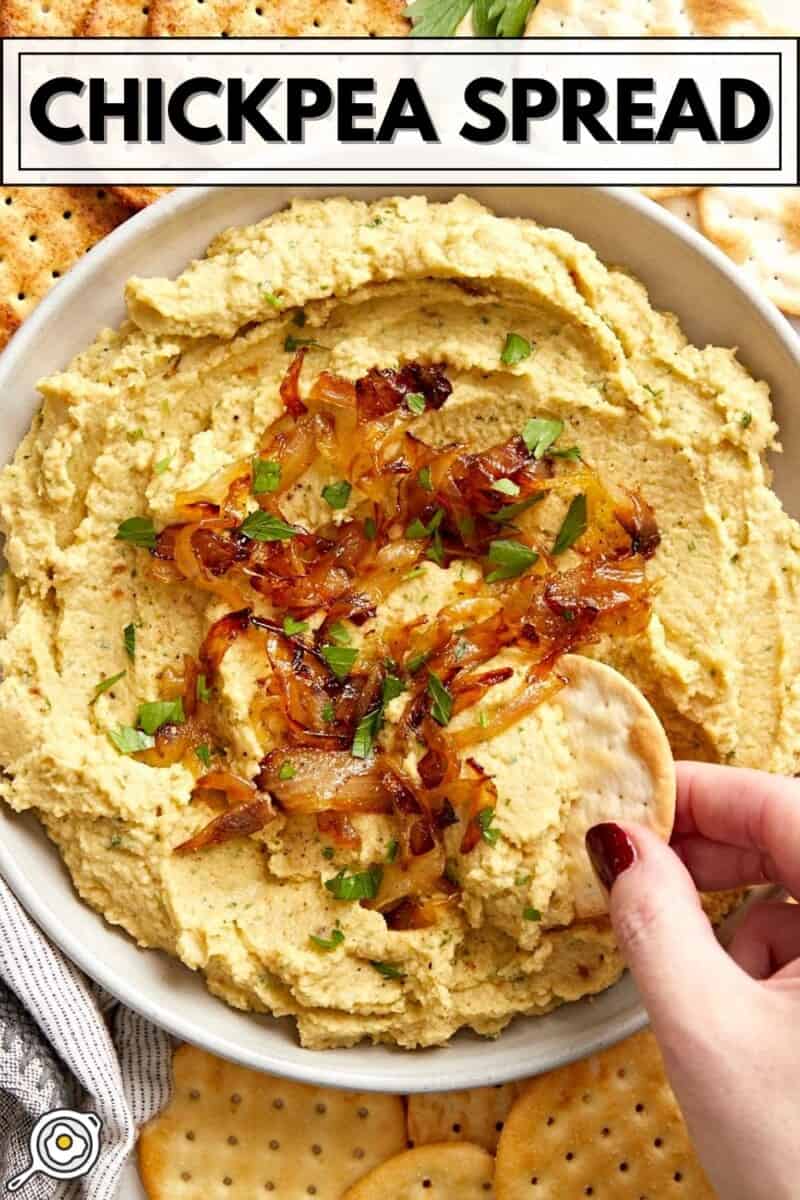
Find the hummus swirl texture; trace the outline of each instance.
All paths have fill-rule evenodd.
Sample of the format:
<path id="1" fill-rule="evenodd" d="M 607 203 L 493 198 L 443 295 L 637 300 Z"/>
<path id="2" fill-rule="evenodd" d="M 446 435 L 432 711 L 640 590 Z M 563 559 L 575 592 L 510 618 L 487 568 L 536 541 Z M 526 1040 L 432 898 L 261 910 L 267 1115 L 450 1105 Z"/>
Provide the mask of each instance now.
<path id="1" fill-rule="evenodd" d="M 325 1048 L 370 1038 L 412 1046 L 442 1042 L 463 1025 L 494 1035 L 516 1014 L 538 1013 L 612 984 L 623 968 L 607 921 L 573 922 L 560 847 L 573 772 L 558 703 L 548 703 L 474 752 L 497 786 L 496 841 L 484 841 L 458 866 L 463 896 L 432 929 L 394 932 L 378 912 L 338 900 L 321 885 L 339 870 L 356 871 L 386 859 L 393 832 L 389 816 L 356 816 L 361 848 L 330 848 L 311 817 L 278 817 L 259 834 L 179 857 L 171 852 L 209 819 L 190 798 L 197 773 L 184 763 L 157 769 L 118 753 L 107 731 L 130 722 L 138 704 L 158 697 L 161 676 L 193 653 L 225 605 L 205 593 L 150 578 L 139 553 L 113 537 L 119 522 L 146 513 L 160 527 L 170 521 L 174 497 L 257 450 L 261 433 L 280 412 L 279 385 L 288 365 L 287 336 L 310 340 L 305 369 L 310 380 L 324 369 L 349 379 L 411 361 L 443 363 L 454 389 L 444 408 L 419 416 L 414 432 L 430 443 L 463 442 L 478 451 L 515 435 L 530 416 L 559 417 L 587 460 L 641 492 L 656 511 L 663 540 L 649 568 L 656 591 L 649 626 L 634 637 L 602 641 L 590 650 L 638 684 L 660 715 L 676 754 L 794 773 L 800 759 L 800 531 L 771 491 L 764 455 L 777 445 L 767 386 L 753 380 L 731 350 L 689 346 L 674 317 L 653 311 L 643 286 L 564 232 L 497 217 L 466 196 L 440 206 L 412 196 L 368 204 L 342 199 L 297 204 L 249 229 L 228 229 L 177 280 L 133 278 L 127 288 L 128 321 L 117 331 L 106 330 L 63 371 L 42 381 L 43 406 L 0 484 L 0 517 L 7 540 L 0 667 L 0 795 L 16 810 L 34 808 L 65 859 L 82 897 L 145 946 L 161 947 L 204 974 L 212 991 L 237 1007 L 295 1017 L 304 1045 Z M 251 778 L 266 748 L 252 712 L 256 668 L 245 644 L 236 644 L 220 668 L 219 709 L 231 769 Z M 393 593 L 377 621 L 434 614 L 471 579 L 472 563 L 426 564 Z M 287 513 L 310 528 L 331 517 L 319 494 L 327 476 L 315 465 L 290 495 Z M 500 358 L 510 330 L 530 341 L 534 353 L 511 367 Z M 336 929 L 345 936 L 328 952 L 312 942 Z M 123 629 L 136 627 L 135 658 L 125 651 Z M 100 695 L 96 684 L 125 672 Z"/>

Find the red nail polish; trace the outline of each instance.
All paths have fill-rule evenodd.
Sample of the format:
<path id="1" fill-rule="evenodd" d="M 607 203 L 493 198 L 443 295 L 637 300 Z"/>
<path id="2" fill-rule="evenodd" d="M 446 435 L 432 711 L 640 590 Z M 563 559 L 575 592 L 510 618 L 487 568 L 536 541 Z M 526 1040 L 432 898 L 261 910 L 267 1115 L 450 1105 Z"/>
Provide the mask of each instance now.
<path id="1" fill-rule="evenodd" d="M 632 865 L 636 857 L 634 844 L 624 830 L 614 823 L 603 823 L 592 827 L 586 834 L 585 841 L 588 854 L 598 878 L 607 890 L 610 890 L 618 876 Z"/>

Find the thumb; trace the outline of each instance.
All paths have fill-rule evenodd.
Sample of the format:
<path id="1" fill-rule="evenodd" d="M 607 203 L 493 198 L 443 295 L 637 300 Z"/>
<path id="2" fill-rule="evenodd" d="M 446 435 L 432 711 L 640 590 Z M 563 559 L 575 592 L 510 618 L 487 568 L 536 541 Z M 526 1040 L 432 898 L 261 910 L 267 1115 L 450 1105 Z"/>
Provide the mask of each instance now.
<path id="1" fill-rule="evenodd" d="M 741 981 L 740 972 L 722 949 L 702 908 L 693 881 L 677 855 L 648 829 L 634 825 L 600 824 L 590 829 L 586 836 L 587 851 L 600 881 L 610 892 L 610 915 L 622 954 L 631 969 L 657 1035 L 668 1039 L 671 1033 L 694 1028 L 701 1013 L 710 1016 L 722 1004 L 730 1003 L 731 988 Z"/>

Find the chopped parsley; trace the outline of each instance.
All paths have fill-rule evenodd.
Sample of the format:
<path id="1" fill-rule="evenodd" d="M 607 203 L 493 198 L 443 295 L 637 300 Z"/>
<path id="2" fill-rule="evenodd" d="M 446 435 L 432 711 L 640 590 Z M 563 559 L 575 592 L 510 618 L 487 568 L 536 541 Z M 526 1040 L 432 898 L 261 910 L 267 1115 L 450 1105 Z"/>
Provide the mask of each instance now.
<path id="1" fill-rule="evenodd" d="M 168 469 L 172 460 L 173 455 L 168 455 L 163 458 L 154 464 L 154 471 L 156 475 L 161 475 Z"/>
<path id="2" fill-rule="evenodd" d="M 276 461 L 263 459 L 256 456 L 252 461 L 252 475 L 251 488 L 252 494 L 257 495 L 275 492 L 279 486 L 281 475 L 281 465 Z"/>
<path id="3" fill-rule="evenodd" d="M 664 394 L 664 390 L 654 388 L 647 383 L 643 383 L 642 386 L 653 398 L 658 399 L 662 398 Z"/>
<path id="4" fill-rule="evenodd" d="M 485 514 L 488 519 L 497 523 L 506 523 L 510 522 L 536 504 L 544 499 L 546 494 L 545 492 L 539 492 L 513 504 L 505 505 L 494 513 L 489 513 Z"/>
<path id="5" fill-rule="evenodd" d="M 358 649 L 327 644 L 322 647 L 321 652 L 330 669 L 337 678 L 344 679 L 350 672 L 358 656 Z"/>
<path id="6" fill-rule="evenodd" d="M 365 759 L 370 755 L 375 740 L 382 724 L 382 707 L 377 707 L 364 715 L 358 722 L 351 747 L 351 753 L 353 757 Z"/>
<path id="7" fill-rule="evenodd" d="M 209 746 L 205 744 L 203 744 L 195 748 L 195 755 L 204 767 L 209 768 L 211 764 L 211 752 Z"/>
<path id="8" fill-rule="evenodd" d="M 382 686 L 382 702 L 384 706 L 388 704 L 406 689 L 401 679 L 390 673 L 384 678 Z"/>
<path id="9" fill-rule="evenodd" d="M 278 775 L 279 780 L 286 781 L 293 779 L 296 774 L 296 769 L 290 760 L 285 760 L 282 764 L 279 770 Z"/>
<path id="10" fill-rule="evenodd" d="M 537 922 L 542 920 L 542 915 L 539 910 L 534 907 L 525 907 L 523 910 L 523 918 L 527 921 Z"/>
<path id="11" fill-rule="evenodd" d="M 520 491 L 519 485 L 509 478 L 500 478 L 491 485 L 492 490 L 508 496 L 517 496 Z"/>
<path id="12" fill-rule="evenodd" d="M 199 701 L 206 703 L 210 701 L 212 693 L 211 689 L 208 685 L 206 674 L 202 673 L 198 675 L 196 687 L 196 696 Z"/>
<path id="13" fill-rule="evenodd" d="M 321 493 L 322 497 L 332 510 L 339 510 L 343 509 L 347 506 L 352 490 L 351 484 L 345 480 L 341 480 L 334 483 L 330 483 L 323 487 Z"/>
<path id="14" fill-rule="evenodd" d="M 457 867 L 457 861 L 452 858 L 447 858 L 444 873 L 445 878 L 451 883 L 456 886 L 460 886 L 460 882 Z"/>
<path id="15" fill-rule="evenodd" d="M 495 815 L 495 809 L 490 806 L 481 810 L 477 815 L 477 819 L 480 830 L 481 836 L 488 844 L 494 845 L 500 837 L 500 832 L 492 826 Z"/>
<path id="16" fill-rule="evenodd" d="M 555 555 L 559 555 L 568 549 L 585 533 L 587 526 L 587 502 L 585 494 L 581 493 L 575 496 L 571 502 L 569 508 L 555 539 L 552 552 Z"/>
<path id="17" fill-rule="evenodd" d="M 332 624 L 327 630 L 329 639 L 334 645 L 341 646 L 346 646 L 350 644 L 351 640 L 351 635 L 345 626 L 340 620 Z"/>
<path id="18" fill-rule="evenodd" d="M 344 869 L 340 870 L 337 875 L 325 881 L 324 887 L 339 901 L 359 901 L 363 899 L 374 899 L 378 892 L 384 872 L 380 866 L 375 866 L 366 871 L 347 875 Z"/>
<path id="19" fill-rule="evenodd" d="M 293 353 L 302 347 L 307 347 L 321 349 L 326 349 L 313 338 L 297 337 L 289 333 L 284 342 L 284 350 L 289 353 Z"/>
<path id="20" fill-rule="evenodd" d="M 135 659 L 136 645 L 136 629 L 133 623 L 129 623 L 123 630 L 123 640 L 126 653 L 131 660 Z"/>
<path id="21" fill-rule="evenodd" d="M 142 731 L 131 726 L 119 726 L 115 731 L 108 731 L 109 738 L 114 746 L 123 754 L 131 754 L 152 748 L 155 744 L 154 737 Z"/>
<path id="22" fill-rule="evenodd" d="M 118 673 L 102 680 L 95 685 L 94 693 L 89 705 L 93 705 L 100 695 L 111 689 L 115 683 L 119 682 L 126 674 L 126 668 Z"/>
<path id="23" fill-rule="evenodd" d="M 322 854 L 325 859 L 330 860 L 334 859 L 335 851 L 332 846 L 325 846 L 322 850 Z"/>
<path id="24" fill-rule="evenodd" d="M 365 537 L 370 541 L 374 541 L 377 534 L 377 528 L 375 520 L 371 517 L 367 517 L 364 522 L 364 529 Z"/>
<path id="25" fill-rule="evenodd" d="M 329 723 L 335 721 L 335 712 L 333 703 L 329 699 L 322 708 L 321 715 L 323 720 Z"/>
<path id="26" fill-rule="evenodd" d="M 256 510 L 248 515 L 242 523 L 238 531 L 252 540 L 266 542 L 288 540 L 295 536 L 296 529 L 272 514 L 261 510 Z"/>
<path id="27" fill-rule="evenodd" d="M 140 440 L 145 436 L 144 430 L 140 427 L 139 427 L 125 433 L 126 439 L 130 444 L 134 444 Z"/>
<path id="28" fill-rule="evenodd" d="M 392 863 L 396 860 L 399 848 L 398 840 L 393 838 L 389 842 L 386 849 L 386 860 L 388 863 Z"/>
<path id="29" fill-rule="evenodd" d="M 153 549 L 156 544 L 156 535 L 152 519 L 148 517 L 140 517 L 136 516 L 127 519 L 120 523 L 115 536 L 115 540 L 119 540 L 140 548 Z"/>
<path id="30" fill-rule="evenodd" d="M 580 449 L 576 444 L 570 447 L 563 449 L 552 449 L 548 452 L 550 457 L 556 457 L 566 460 L 577 461 L 581 461 L 582 457 Z"/>
<path id="31" fill-rule="evenodd" d="M 488 558 L 490 562 L 496 564 L 496 568 L 486 578 L 489 583 L 517 577 L 522 574 L 536 563 L 539 557 L 538 553 L 522 543 L 511 539 L 500 539 L 491 541 Z"/>
<path id="32" fill-rule="evenodd" d="M 308 621 L 297 620 L 289 615 L 284 617 L 282 626 L 284 633 L 288 636 L 293 636 L 302 634 L 308 631 L 309 625 Z"/>
<path id="33" fill-rule="evenodd" d="M 309 935 L 310 942 L 318 949 L 325 952 L 331 951 L 335 949 L 343 943 L 345 939 L 345 935 L 340 929 L 334 928 L 331 932 L 330 938 L 326 938 L 313 934 Z"/>
<path id="34" fill-rule="evenodd" d="M 426 408 L 426 403 L 425 396 L 421 393 L 413 392 L 407 394 L 405 398 L 406 405 L 411 412 L 416 415 L 420 415 L 424 413 Z"/>
<path id="35" fill-rule="evenodd" d="M 137 714 L 137 725 L 145 734 L 154 735 L 164 724 L 179 724 L 186 721 L 181 697 L 179 697 L 173 700 L 147 702 L 140 705 Z"/>
<path id="36" fill-rule="evenodd" d="M 523 886 L 530 882 L 532 878 L 532 874 L 520 874 L 516 876 L 514 883 L 515 883 L 515 886 Z"/>
<path id="37" fill-rule="evenodd" d="M 532 345 L 526 338 L 516 332 L 508 332 L 501 355 L 501 362 L 507 366 L 513 366 L 527 359 L 532 354 Z"/>
<path id="38" fill-rule="evenodd" d="M 533 455 L 535 459 L 541 459 L 560 436 L 564 428 L 564 422 L 558 419 L 538 418 L 532 418 L 526 424 L 522 432 L 522 436 L 527 448 Z"/>
<path id="39" fill-rule="evenodd" d="M 431 560 L 441 567 L 444 563 L 444 550 L 440 532 L 437 530 L 434 534 L 432 542 L 425 555 L 426 559 Z"/>
<path id="40" fill-rule="evenodd" d="M 740 418 L 740 425 L 743 429 L 747 429 L 752 423 L 753 417 L 751 412 L 747 411 L 742 414 Z"/>
<path id="41" fill-rule="evenodd" d="M 424 490 L 432 492 L 433 488 L 430 465 L 421 469 L 418 473 L 418 480 L 419 486 Z"/>
<path id="42" fill-rule="evenodd" d="M 453 707 L 453 700 L 450 693 L 437 675 L 433 672 L 429 672 L 427 690 L 432 699 L 431 715 L 436 722 L 442 726 L 447 725 L 451 719 Z"/>
<path id="43" fill-rule="evenodd" d="M 399 968 L 391 964 L 374 960 L 370 960 L 370 965 L 379 973 L 386 978 L 394 980 L 403 980 L 406 976 Z"/>
<path id="44" fill-rule="evenodd" d="M 265 289 L 264 294 L 264 299 L 274 308 L 279 310 L 283 308 L 283 303 L 277 295 L 268 289 Z"/>
<path id="45" fill-rule="evenodd" d="M 423 666 L 430 656 L 430 652 L 420 652 L 409 657 L 405 663 L 405 668 L 409 674 L 414 674 Z"/>
<path id="46" fill-rule="evenodd" d="M 419 518 L 415 518 L 407 527 L 405 531 L 405 537 L 414 540 L 424 539 L 435 534 L 438 530 L 441 524 L 445 514 L 443 509 L 439 507 L 435 511 L 427 525 L 422 522 Z"/>

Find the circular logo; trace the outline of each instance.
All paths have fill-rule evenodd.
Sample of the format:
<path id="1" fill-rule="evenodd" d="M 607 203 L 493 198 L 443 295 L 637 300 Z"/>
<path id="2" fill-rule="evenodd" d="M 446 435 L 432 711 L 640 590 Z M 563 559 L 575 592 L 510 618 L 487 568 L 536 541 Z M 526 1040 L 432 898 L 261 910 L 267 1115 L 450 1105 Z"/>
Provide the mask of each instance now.
<path id="1" fill-rule="evenodd" d="M 37 1121 L 31 1133 L 29 1143 L 31 1161 L 25 1170 L 7 1181 L 5 1186 L 8 1192 L 14 1193 L 37 1172 L 50 1178 L 66 1180 L 78 1178 L 87 1175 L 99 1157 L 101 1124 L 100 1119 L 93 1113 L 86 1114 L 67 1109 L 59 1109 L 46 1114 Z"/>

